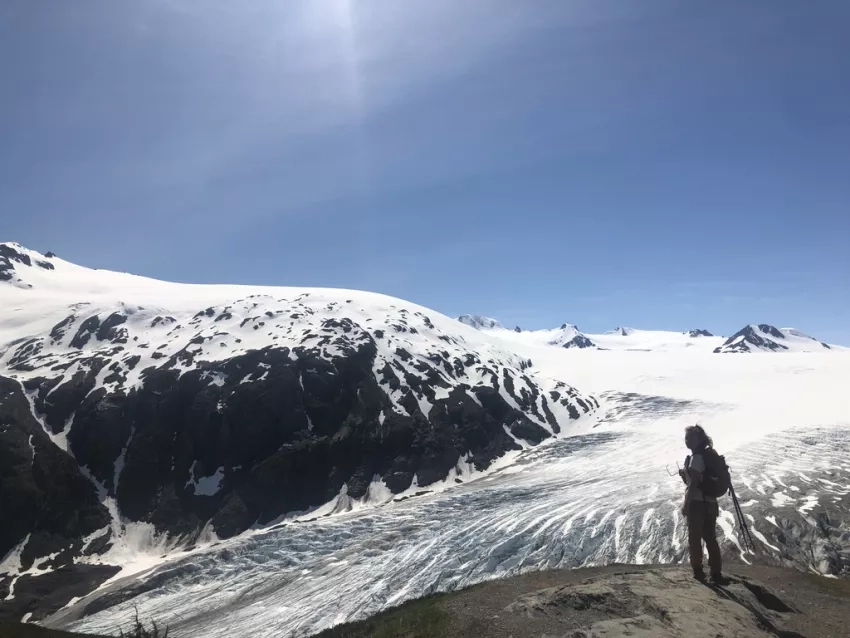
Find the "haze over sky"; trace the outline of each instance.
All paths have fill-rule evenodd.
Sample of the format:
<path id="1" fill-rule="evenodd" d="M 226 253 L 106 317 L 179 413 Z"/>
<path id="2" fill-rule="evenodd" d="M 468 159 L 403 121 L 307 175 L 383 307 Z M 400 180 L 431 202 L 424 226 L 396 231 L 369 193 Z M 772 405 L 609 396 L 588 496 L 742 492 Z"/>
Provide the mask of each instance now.
<path id="1" fill-rule="evenodd" d="M 591 333 L 621 326 L 683 330 L 701 326 L 728 335 L 751 321 L 798 327 L 823 340 L 850 344 L 850 2 L 840 1 L 516 0 L 302 0 L 140 0 L 129 3 L 106 0 L 4 0 L 0 10 L 0 241 L 15 241 L 78 263 L 178 281 L 330 286 L 372 290 L 405 298 L 451 315 L 474 312 L 532 329 L 570 322 Z"/>

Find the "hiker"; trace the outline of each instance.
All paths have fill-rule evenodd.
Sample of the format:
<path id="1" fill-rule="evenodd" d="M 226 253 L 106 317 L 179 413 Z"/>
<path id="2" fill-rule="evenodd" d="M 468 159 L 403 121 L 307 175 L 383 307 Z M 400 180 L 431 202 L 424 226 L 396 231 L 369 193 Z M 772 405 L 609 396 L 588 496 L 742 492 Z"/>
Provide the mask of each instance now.
<path id="1" fill-rule="evenodd" d="M 685 443 L 692 454 L 685 459 L 685 468 L 678 472 L 687 486 L 687 490 L 681 511 L 687 520 L 690 560 L 694 575 L 699 580 L 704 580 L 702 541 L 705 541 L 708 552 L 711 581 L 715 583 L 723 583 L 721 554 L 716 534 L 716 523 L 719 512 L 717 498 L 710 494 L 720 491 L 721 496 L 725 492 L 728 486 L 721 491 L 709 485 L 709 480 L 717 482 L 717 467 L 719 458 L 724 468 L 726 464 L 713 448 L 713 442 L 701 426 L 696 425 L 685 428 Z"/>

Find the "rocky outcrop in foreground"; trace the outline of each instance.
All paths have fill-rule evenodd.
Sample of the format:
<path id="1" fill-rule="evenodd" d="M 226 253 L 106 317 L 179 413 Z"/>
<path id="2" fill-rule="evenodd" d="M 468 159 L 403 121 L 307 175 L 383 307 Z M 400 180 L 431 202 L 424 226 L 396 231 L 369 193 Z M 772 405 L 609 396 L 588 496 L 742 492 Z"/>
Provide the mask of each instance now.
<path id="1" fill-rule="evenodd" d="M 831 579 L 786 569 L 735 565 L 730 571 L 728 583 L 714 587 L 692 580 L 688 569 L 680 567 L 624 566 L 534 573 L 475 586 L 458 592 L 413 601 L 368 620 L 338 627 L 319 634 L 320 638 L 365 638 L 369 636 L 404 636 L 408 638 L 480 636 L 499 638 L 561 637 L 578 638 L 613 638 L 630 637 L 675 638 L 686 636 L 690 638 L 744 637 L 822 638 L 846 636 L 850 620 L 850 581 Z"/>

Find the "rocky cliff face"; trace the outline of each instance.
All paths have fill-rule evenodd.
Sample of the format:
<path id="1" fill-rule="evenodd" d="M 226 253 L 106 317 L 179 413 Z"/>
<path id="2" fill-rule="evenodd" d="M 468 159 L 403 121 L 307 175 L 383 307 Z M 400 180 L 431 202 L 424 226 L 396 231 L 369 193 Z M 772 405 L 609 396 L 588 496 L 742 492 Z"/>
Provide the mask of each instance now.
<path id="1" fill-rule="evenodd" d="M 0 376 L 0 504 L 0 557 L 26 539 L 18 555 L 18 569 L 29 570 L 37 559 L 43 560 L 35 567 L 48 567 L 64 558 L 50 555 L 63 550 L 73 554 L 79 554 L 91 548 L 92 543 L 83 540 L 109 524 L 109 514 L 97 497 L 95 486 L 89 481 L 71 455 L 54 445 L 31 413 L 30 404 L 18 383 Z"/>
<path id="2" fill-rule="evenodd" d="M 0 345 L 0 457 L 2 461 L 0 555 L 18 556 L 17 574 L 49 555 L 51 564 L 66 564 L 86 555 L 108 553 L 132 523 L 190 544 L 205 528 L 222 537 L 339 499 L 341 508 L 358 501 L 377 502 L 448 479 L 462 481 L 464 471 L 485 471 L 498 457 L 562 433 L 572 421 L 596 409 L 597 401 L 558 381 L 534 377 L 533 362 L 475 340 L 478 332 L 404 302 L 376 295 L 344 291 L 179 286 L 80 268 L 54 258 L 49 270 L 38 265 L 41 257 L 19 247 L 7 248 L 3 308 L 32 309 L 32 321 L 7 321 L 9 340 Z"/>

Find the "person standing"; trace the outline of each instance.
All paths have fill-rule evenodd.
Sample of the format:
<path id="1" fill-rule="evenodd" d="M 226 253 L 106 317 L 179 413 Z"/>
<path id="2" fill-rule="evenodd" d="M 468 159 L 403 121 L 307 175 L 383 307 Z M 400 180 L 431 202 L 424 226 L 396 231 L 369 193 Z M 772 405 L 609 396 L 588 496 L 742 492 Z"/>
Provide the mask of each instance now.
<path id="1" fill-rule="evenodd" d="M 711 582 L 719 584 L 723 582 L 721 555 L 716 533 L 716 524 L 719 513 L 717 498 L 706 493 L 702 485 L 711 478 L 712 469 L 715 464 L 715 457 L 720 458 L 713 448 L 713 442 L 701 426 L 695 425 L 685 428 L 685 443 L 691 454 L 686 458 L 684 469 L 680 470 L 680 475 L 687 486 L 684 502 L 681 511 L 687 521 L 690 562 L 695 578 L 699 580 L 705 580 L 705 574 L 703 570 L 703 553 L 702 544 L 704 540 L 708 552 Z"/>

